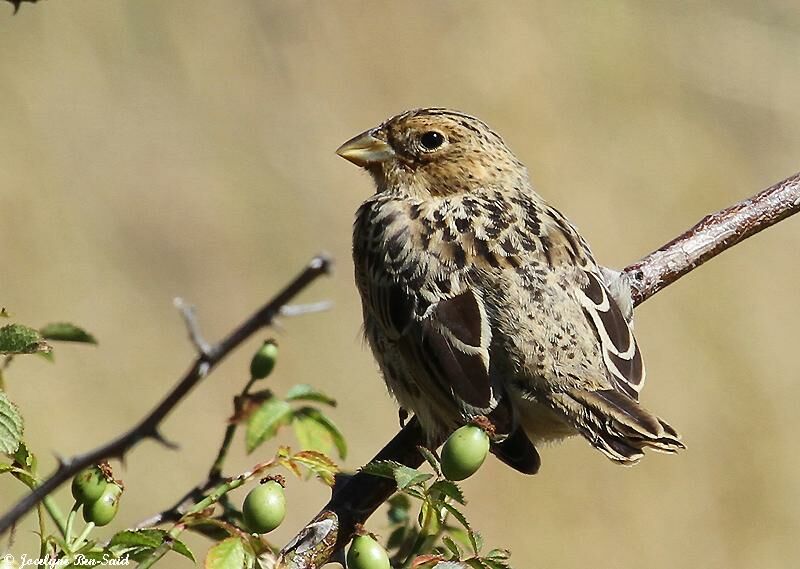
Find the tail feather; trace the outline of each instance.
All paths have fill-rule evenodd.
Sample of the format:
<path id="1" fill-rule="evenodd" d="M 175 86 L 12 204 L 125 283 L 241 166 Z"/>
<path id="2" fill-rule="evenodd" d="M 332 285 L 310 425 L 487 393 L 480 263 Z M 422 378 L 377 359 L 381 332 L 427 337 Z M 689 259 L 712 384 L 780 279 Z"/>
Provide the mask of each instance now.
<path id="1" fill-rule="evenodd" d="M 540 468 L 541 460 L 537 450 L 533 444 L 521 428 L 517 428 L 507 437 L 501 442 L 493 442 L 491 446 L 491 452 L 499 459 L 516 470 L 524 474 L 536 474 Z"/>
<path id="2" fill-rule="evenodd" d="M 581 390 L 571 390 L 563 393 L 553 394 L 551 399 L 556 410 L 565 414 L 579 432 L 595 447 L 615 463 L 629 465 L 637 463 L 644 455 L 644 448 L 651 448 L 656 451 L 674 453 L 685 447 L 676 431 L 670 425 L 645 409 L 626 395 L 614 390 L 587 391 Z"/>

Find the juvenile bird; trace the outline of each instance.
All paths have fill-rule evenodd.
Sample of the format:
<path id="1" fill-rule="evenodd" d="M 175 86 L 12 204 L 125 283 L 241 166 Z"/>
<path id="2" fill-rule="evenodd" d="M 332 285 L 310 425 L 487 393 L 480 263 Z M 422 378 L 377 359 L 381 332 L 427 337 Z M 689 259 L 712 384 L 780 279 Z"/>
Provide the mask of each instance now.
<path id="1" fill-rule="evenodd" d="M 522 473 L 536 473 L 541 463 L 535 444 L 579 434 L 616 464 L 635 464 L 646 447 L 672 453 L 684 447 L 676 430 L 637 403 L 646 375 L 630 323 L 612 292 L 610 283 L 576 228 L 533 190 L 525 167 L 506 146 L 502 138 L 476 117 L 439 107 L 406 111 L 344 143 L 336 153 L 371 173 L 377 190 L 358 210 L 354 227 L 353 250 L 356 283 L 362 300 L 365 333 L 389 390 L 402 408 L 414 412 L 432 442 L 439 441 L 452 430 L 480 415 L 486 418 L 494 428 L 492 452 Z"/>

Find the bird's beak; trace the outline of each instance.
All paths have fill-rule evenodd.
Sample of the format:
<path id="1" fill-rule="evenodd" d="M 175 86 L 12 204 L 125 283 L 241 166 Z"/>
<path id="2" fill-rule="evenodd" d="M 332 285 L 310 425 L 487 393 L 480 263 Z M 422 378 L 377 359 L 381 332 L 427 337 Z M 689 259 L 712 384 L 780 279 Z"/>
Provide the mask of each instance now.
<path id="1" fill-rule="evenodd" d="M 395 152 L 388 143 L 378 138 L 374 135 L 375 129 L 360 134 L 344 143 L 337 149 L 336 153 L 347 160 L 361 167 L 366 167 L 370 165 L 386 161 L 395 156 Z"/>

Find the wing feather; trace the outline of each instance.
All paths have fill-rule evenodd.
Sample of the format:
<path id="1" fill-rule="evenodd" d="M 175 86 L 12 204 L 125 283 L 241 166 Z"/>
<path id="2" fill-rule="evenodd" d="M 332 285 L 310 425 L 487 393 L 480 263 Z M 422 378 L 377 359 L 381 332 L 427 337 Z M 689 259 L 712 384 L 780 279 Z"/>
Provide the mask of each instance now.
<path id="1" fill-rule="evenodd" d="M 586 283 L 578 293 L 579 300 L 599 339 L 604 362 L 615 388 L 637 401 L 645 381 L 645 372 L 640 351 L 630 326 L 599 274 L 585 271 Z"/>

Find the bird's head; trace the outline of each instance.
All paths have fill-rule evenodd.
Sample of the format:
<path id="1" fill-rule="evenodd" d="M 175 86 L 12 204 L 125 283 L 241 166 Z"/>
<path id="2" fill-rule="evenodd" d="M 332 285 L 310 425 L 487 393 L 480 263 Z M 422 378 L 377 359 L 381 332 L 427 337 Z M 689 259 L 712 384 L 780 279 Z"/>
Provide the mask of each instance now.
<path id="1" fill-rule="evenodd" d="M 479 119 L 456 111 L 439 108 L 428 108 L 411 110 L 395 116 L 376 127 L 358 135 L 343 144 L 337 151 L 340 156 L 369 171 L 375 180 L 379 192 L 385 191 L 422 197 L 455 195 L 499 187 L 513 187 L 524 182 L 527 176 L 526 170 L 496 133 Z"/>

